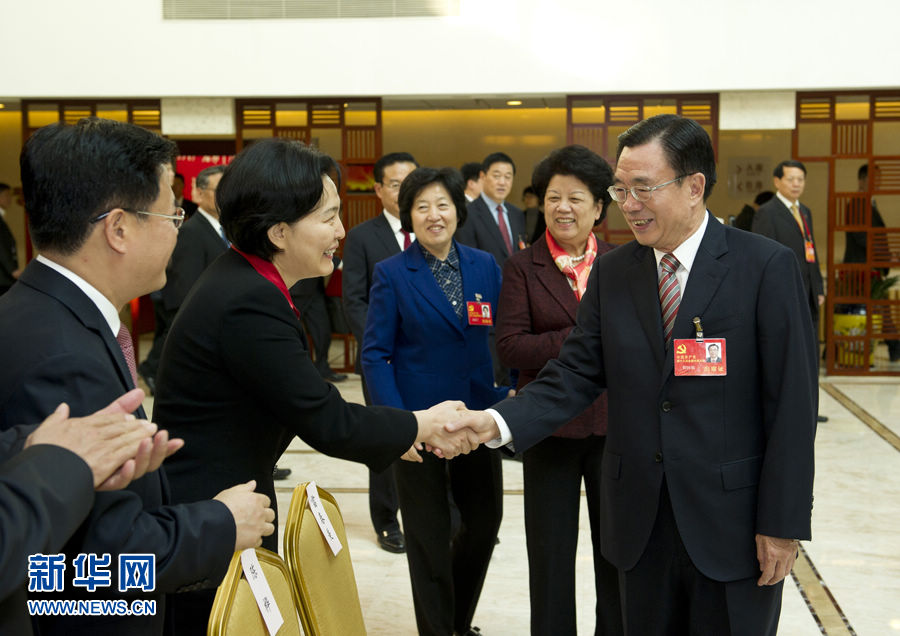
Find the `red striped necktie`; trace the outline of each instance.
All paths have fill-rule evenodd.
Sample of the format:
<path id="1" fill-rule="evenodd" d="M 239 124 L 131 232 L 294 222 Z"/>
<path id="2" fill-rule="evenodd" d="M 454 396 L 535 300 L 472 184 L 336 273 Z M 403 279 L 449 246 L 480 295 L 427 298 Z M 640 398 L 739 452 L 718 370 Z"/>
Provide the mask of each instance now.
<path id="1" fill-rule="evenodd" d="M 504 242 L 507 252 L 510 257 L 513 253 L 513 248 L 507 223 L 505 219 L 503 205 L 497 205 L 498 221 L 498 226 Z"/>
<path id="2" fill-rule="evenodd" d="M 658 288 L 661 308 L 664 335 L 666 343 L 670 343 L 675 318 L 677 314 L 681 296 L 679 284 L 675 274 L 680 262 L 671 254 L 665 254 L 661 260 L 661 271 L 658 284 Z"/>

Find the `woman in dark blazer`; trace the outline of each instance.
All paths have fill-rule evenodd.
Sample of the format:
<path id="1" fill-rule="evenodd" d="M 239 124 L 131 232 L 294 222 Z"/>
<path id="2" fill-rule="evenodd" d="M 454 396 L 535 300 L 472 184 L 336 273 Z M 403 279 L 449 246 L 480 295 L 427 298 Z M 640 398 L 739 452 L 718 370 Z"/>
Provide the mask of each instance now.
<path id="1" fill-rule="evenodd" d="M 376 264 L 361 360 L 372 403 L 417 410 L 448 399 L 461 400 L 470 408 L 484 409 L 507 395 L 509 387 L 495 388 L 487 338 L 501 287 L 500 270 L 491 254 L 455 243 L 453 233 L 467 218 L 462 177 L 454 169 L 419 168 L 408 175 L 401 185 L 399 196 L 401 227 L 415 234 L 417 241 L 403 252 Z M 446 636 L 472 633 L 471 624 L 502 517 L 502 485 L 499 455 L 485 447 L 450 462 L 422 452 L 421 444 L 414 444 L 394 467 L 407 545 L 407 555 L 419 634 Z M 452 537 L 447 483 L 463 521 L 459 532 Z"/>
<path id="2" fill-rule="evenodd" d="M 229 485 L 255 480 L 259 491 L 268 495 L 277 513 L 272 468 L 295 435 L 327 455 L 364 463 L 374 470 L 384 470 L 414 443 L 439 434 L 453 404 L 427 413 L 410 413 L 388 408 L 369 408 L 345 402 L 335 387 L 324 381 L 311 362 L 299 314 L 290 299 L 289 288 L 300 280 L 332 273 L 332 256 L 344 234 L 337 187 L 330 176 L 339 174 L 333 159 L 298 142 L 275 139 L 256 142 L 238 155 L 225 171 L 217 190 L 220 220 L 233 247 L 209 266 L 188 295 L 172 325 L 161 358 L 153 419 L 185 442 L 184 448 L 165 465 L 175 503 L 207 499 Z M 176 594 L 172 598 L 178 635 L 204 633 L 215 590 Z M 266 548 L 277 552 L 277 531 L 262 542 Z M 441 447 L 441 440 L 428 443 Z"/>
<path id="3" fill-rule="evenodd" d="M 607 189 L 613 182 L 612 170 L 603 159 L 585 147 L 575 145 L 554 151 L 536 167 L 531 182 L 543 201 L 547 231 L 532 246 L 513 255 L 504 266 L 497 327 L 497 351 L 503 364 L 519 369 L 517 391 L 533 380 L 547 361 L 556 357 L 566 337 L 575 325 L 576 312 L 595 258 L 614 248 L 593 236 L 593 227 L 603 221 L 610 199 Z M 608 421 L 605 393 L 578 417 L 523 454 L 525 516 L 531 603 L 531 634 L 576 634 L 575 593 L 575 560 L 578 532 L 581 484 L 584 480 L 591 526 L 597 602 L 595 634 L 622 634 L 616 569 L 603 558 L 600 549 L 600 466 Z"/>

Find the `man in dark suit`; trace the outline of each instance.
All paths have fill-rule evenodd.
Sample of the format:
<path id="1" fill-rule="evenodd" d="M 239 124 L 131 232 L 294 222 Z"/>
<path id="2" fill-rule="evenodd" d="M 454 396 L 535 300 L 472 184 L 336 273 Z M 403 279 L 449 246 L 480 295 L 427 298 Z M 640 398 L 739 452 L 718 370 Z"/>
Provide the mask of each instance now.
<path id="1" fill-rule="evenodd" d="M 813 326 L 813 332 L 818 342 L 820 308 L 825 300 L 823 283 L 814 238 L 812 215 L 810 209 L 798 201 L 805 188 L 806 168 L 801 162 L 794 160 L 784 160 L 776 166 L 773 173 L 776 196 L 760 206 L 753 218 L 752 231 L 770 238 L 791 249 L 797 259 L 803 283 L 803 297 L 808 306 Z M 821 422 L 829 421 L 825 415 L 820 415 L 816 418 Z"/>
<path id="2" fill-rule="evenodd" d="M 403 230 L 400 225 L 398 195 L 401 183 L 418 165 L 413 156 L 405 152 L 394 152 L 381 157 L 374 166 L 375 192 L 383 207 L 383 213 L 355 227 L 348 232 L 343 250 L 342 299 L 346 315 L 357 344 L 356 371 L 361 374 L 360 359 L 369 303 L 369 297 L 375 266 L 379 262 L 400 252 L 416 239 L 412 234 Z M 389 470 L 380 473 L 369 472 L 369 495 L 370 515 L 380 546 L 388 552 L 405 553 L 405 541 L 397 519 L 398 499 L 393 471 Z M 362 383 L 366 405 L 372 404 L 364 378 Z"/>
<path id="3" fill-rule="evenodd" d="M 6 292 L 14 283 L 20 272 L 18 262 L 16 241 L 5 219 L 6 212 L 12 201 L 12 189 L 7 183 L 0 183 L 0 295 Z"/>
<path id="4" fill-rule="evenodd" d="M 708 363 L 721 363 L 722 361 L 720 354 L 720 348 L 718 344 L 709 344 L 707 350 L 707 356 L 705 361 Z"/>
<path id="5" fill-rule="evenodd" d="M 120 321 L 119 312 L 129 300 L 161 287 L 182 217 L 176 213 L 167 167 L 174 153 L 174 144 L 144 128 L 90 117 L 74 125 L 54 124 L 38 130 L 25 144 L 20 161 L 25 202 L 39 256 L 26 267 L 16 286 L 0 299 L 0 349 L 6 353 L 0 373 L 0 430 L 40 418 L 64 400 L 75 416 L 87 415 L 136 385 L 134 351 L 129 332 Z M 35 619 L 42 636 L 71 633 L 161 635 L 167 622 L 164 593 L 218 585 L 235 550 L 257 545 L 262 535 L 274 533 L 274 513 L 267 497 L 252 492 L 253 482 L 223 491 L 213 500 L 171 507 L 165 472 L 156 469 L 122 491 L 97 493 L 91 512 L 64 548 L 68 565 L 62 599 L 138 598 L 157 602 L 155 616 L 42 616 Z M 119 554 L 145 553 L 154 555 L 156 585 L 153 591 L 128 590 L 124 595 L 103 587 L 92 593 L 72 584 L 73 562 L 79 553 L 110 554 L 115 564 Z M 142 407 L 135 414 L 144 419 Z"/>
<path id="6" fill-rule="evenodd" d="M 509 255 L 525 247 L 525 217 L 523 212 L 515 206 L 505 202 L 511 192 L 515 173 L 515 163 L 506 153 L 495 152 L 488 155 L 482 163 L 482 194 L 468 204 L 468 221 L 457 232 L 455 237 L 460 243 L 486 251 L 493 255 L 501 269 Z M 509 370 L 499 360 L 496 350 L 496 338 L 493 326 L 488 340 L 494 365 L 495 382 L 499 385 L 511 385 Z"/>
<path id="7" fill-rule="evenodd" d="M 162 350 L 171 323 L 195 282 L 210 264 L 227 249 L 229 245 L 219 221 L 215 197 L 217 187 L 225 166 L 217 165 L 206 168 L 198 174 L 194 191 L 198 204 L 197 209 L 198 213 L 187 219 L 178 234 L 176 245 L 166 270 L 166 285 L 154 297 L 154 313 L 156 324 L 153 346 L 144 361 L 140 364 L 139 371 L 151 391 L 155 392 L 157 371 Z"/>
<path id="8" fill-rule="evenodd" d="M 183 195 L 185 184 L 184 176 L 180 173 L 175 173 L 173 180 L 173 190 L 175 197 L 176 206 L 180 207 L 185 210 L 185 215 L 186 219 L 190 219 L 198 209 L 198 204 L 191 200 L 184 197 Z"/>
<path id="9" fill-rule="evenodd" d="M 626 633 L 643 635 L 683 633 L 775 635 L 784 579 L 794 563 L 798 540 L 810 538 L 817 384 L 815 344 L 795 257 L 782 245 L 718 223 L 704 205 L 716 180 L 713 149 L 707 133 L 695 121 L 662 114 L 637 124 L 620 136 L 614 185 L 610 188 L 637 240 L 604 254 L 595 263 L 578 312 L 577 323 L 560 352 L 518 396 L 466 419 L 491 446 L 510 443 L 524 451 L 588 406 L 605 386 L 608 390 L 609 424 L 602 466 L 602 552 L 619 570 Z M 674 353 L 685 338 L 693 342 L 700 328 L 706 337 L 727 339 L 727 376 L 709 377 L 676 374 Z M 661 283 L 666 309 L 660 304 Z"/>
<path id="10" fill-rule="evenodd" d="M 472 202 L 481 195 L 482 189 L 482 164 L 477 162 L 467 162 L 461 166 L 460 171 L 466 186 L 464 192 L 467 202 Z"/>
<path id="11" fill-rule="evenodd" d="M 525 222 L 523 212 L 515 206 L 505 202 L 511 192 L 515 171 L 515 165 L 509 156 L 501 152 L 496 152 L 487 156 L 482 164 L 481 180 L 483 189 L 480 196 L 474 199 L 468 206 L 468 221 L 458 230 L 455 238 L 461 243 L 491 253 L 501 268 L 510 255 L 525 246 Z"/>

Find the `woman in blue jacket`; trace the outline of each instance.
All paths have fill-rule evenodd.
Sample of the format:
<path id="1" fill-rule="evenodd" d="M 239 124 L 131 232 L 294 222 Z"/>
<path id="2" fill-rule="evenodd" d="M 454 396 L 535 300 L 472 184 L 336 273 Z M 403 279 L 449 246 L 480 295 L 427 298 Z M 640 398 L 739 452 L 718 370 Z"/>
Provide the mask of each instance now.
<path id="1" fill-rule="evenodd" d="M 506 396 L 508 387 L 494 387 L 488 336 L 501 286 L 501 272 L 491 254 L 455 243 L 453 234 L 466 218 L 463 178 L 454 169 L 418 168 L 405 178 L 399 192 L 401 227 L 415 234 L 417 241 L 401 253 L 376 265 L 362 353 L 362 366 L 373 403 L 415 410 L 453 398 L 462 401 L 471 409 L 485 409 Z M 473 634 L 471 624 L 502 517 L 502 483 L 498 452 L 482 447 L 467 455 L 448 461 L 424 452 L 420 444 L 414 444 L 394 467 L 407 543 L 407 555 L 419 633 L 432 635 Z M 461 516 L 460 530 L 452 537 L 447 484 Z"/>

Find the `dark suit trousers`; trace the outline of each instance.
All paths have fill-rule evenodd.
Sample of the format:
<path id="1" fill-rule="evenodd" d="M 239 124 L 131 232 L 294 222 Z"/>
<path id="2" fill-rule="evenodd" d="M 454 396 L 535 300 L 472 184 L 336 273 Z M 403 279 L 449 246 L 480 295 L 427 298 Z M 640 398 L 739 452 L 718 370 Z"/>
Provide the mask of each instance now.
<path id="1" fill-rule="evenodd" d="M 411 580 L 415 612 L 419 635 L 450 636 L 454 631 L 465 632 L 471 625 L 502 518 L 502 476 L 499 454 L 482 446 L 472 453 L 447 461 L 426 452 L 421 453 L 424 463 L 397 461 L 394 466 L 407 546 L 407 557 Z M 451 533 L 450 509 L 447 494 L 448 480 L 455 501 L 460 511 L 462 526 L 455 536 Z"/>
<path id="2" fill-rule="evenodd" d="M 523 453 L 525 523 L 528 555 L 531 610 L 531 632 L 533 636 L 576 635 L 575 568 L 582 480 L 584 480 L 590 522 L 593 551 L 596 597 L 595 635 L 600 636 L 623 634 L 617 569 L 600 554 L 600 495 L 601 463 L 606 436 L 592 436 L 584 439 L 549 437 Z"/>
<path id="3" fill-rule="evenodd" d="M 390 468 L 380 473 L 369 469 L 369 501 L 370 515 L 375 533 L 380 536 L 385 531 L 389 533 L 400 529 L 397 514 L 399 504 L 393 468 Z M 366 406 L 371 405 L 371 401 L 366 384 L 364 376 L 361 375 L 361 382 Z M 360 368 L 359 360 L 357 359 L 356 369 Z"/>
<path id="4" fill-rule="evenodd" d="M 702 574 L 693 564 L 682 542 L 675 520 L 665 480 L 662 485 L 656 521 L 644 552 L 634 569 L 619 574 L 626 634 L 641 636 L 707 635 L 712 636 L 775 636 L 781 607 L 783 583 L 758 588 L 755 577 L 729 582 L 714 581 Z"/>

